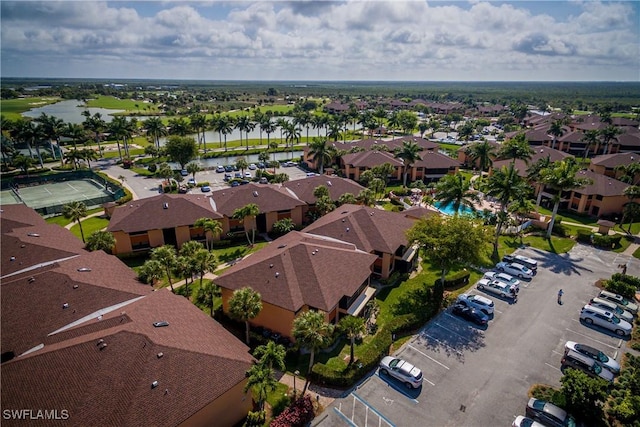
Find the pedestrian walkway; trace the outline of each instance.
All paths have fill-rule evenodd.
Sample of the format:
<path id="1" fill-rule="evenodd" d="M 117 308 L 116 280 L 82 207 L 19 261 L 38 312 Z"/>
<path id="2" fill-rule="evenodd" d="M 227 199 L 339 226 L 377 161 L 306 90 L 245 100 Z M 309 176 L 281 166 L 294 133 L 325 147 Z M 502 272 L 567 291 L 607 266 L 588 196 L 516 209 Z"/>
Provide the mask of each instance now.
<path id="1" fill-rule="evenodd" d="M 82 218 L 81 219 L 80 221 L 83 221 L 89 218 L 93 217 L 100 216 L 104 215 L 104 211 L 99 211 L 94 213 L 93 213 Z M 65 226 L 66 229 L 71 229 L 75 224 L 76 226 L 77 222 L 73 221 L 66 225 Z"/>
<path id="2" fill-rule="evenodd" d="M 346 392 L 342 390 L 333 389 L 327 387 L 323 387 L 310 383 L 306 392 L 306 394 L 310 395 L 313 400 L 319 403 L 321 407 L 320 410 L 325 410 L 336 398 L 343 397 Z M 289 386 L 292 394 L 294 391 L 294 385 L 298 396 L 304 388 L 305 380 L 303 377 L 298 377 L 288 373 L 277 372 L 276 377 L 282 383 Z"/>

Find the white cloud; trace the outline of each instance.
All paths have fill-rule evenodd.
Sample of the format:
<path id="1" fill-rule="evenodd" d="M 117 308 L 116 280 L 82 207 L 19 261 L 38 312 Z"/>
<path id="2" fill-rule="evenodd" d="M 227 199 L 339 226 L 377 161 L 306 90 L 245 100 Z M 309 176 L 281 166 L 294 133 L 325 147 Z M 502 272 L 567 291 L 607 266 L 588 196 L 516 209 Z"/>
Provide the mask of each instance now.
<path id="1" fill-rule="evenodd" d="M 638 16 L 639 6 L 631 2 L 603 3 L 589 1 L 571 3 L 575 10 L 567 19 L 554 15 L 554 2 L 542 13 L 528 9 L 526 2 L 498 3 L 475 1 L 470 3 L 409 1 L 361 1 L 327 2 L 323 1 L 215 3 L 182 2 L 162 3 L 77 2 L 36 2 L 2 1 L 2 69 L 5 76 L 43 76 L 56 71 L 56 76 L 93 77 L 260 79 L 449 80 L 604 80 L 637 80 L 640 67 Z M 39 67 L 39 63 L 50 64 L 47 68 Z"/>

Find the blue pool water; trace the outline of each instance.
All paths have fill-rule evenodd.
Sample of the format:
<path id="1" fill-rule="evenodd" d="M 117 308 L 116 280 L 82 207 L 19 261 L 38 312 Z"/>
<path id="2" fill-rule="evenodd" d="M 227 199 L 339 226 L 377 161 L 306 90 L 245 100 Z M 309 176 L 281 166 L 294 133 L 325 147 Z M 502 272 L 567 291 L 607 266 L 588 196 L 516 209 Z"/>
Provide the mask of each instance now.
<path id="1" fill-rule="evenodd" d="M 453 206 L 453 204 L 444 205 L 444 204 L 440 202 L 436 202 L 435 201 L 434 206 L 445 214 L 448 215 L 453 215 L 455 212 Z M 465 214 L 470 215 L 474 213 L 475 211 L 474 209 L 464 206 L 460 206 L 459 211 L 460 214 Z"/>

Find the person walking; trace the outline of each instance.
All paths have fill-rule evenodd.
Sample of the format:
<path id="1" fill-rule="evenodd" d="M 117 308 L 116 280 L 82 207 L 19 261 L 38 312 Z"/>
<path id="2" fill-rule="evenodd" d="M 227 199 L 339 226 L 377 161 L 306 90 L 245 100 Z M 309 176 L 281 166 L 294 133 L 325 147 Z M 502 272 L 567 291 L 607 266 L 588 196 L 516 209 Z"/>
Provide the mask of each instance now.
<path id="1" fill-rule="evenodd" d="M 562 302 L 563 291 L 561 288 L 558 292 L 557 301 L 559 305 L 560 305 L 564 304 Z"/>

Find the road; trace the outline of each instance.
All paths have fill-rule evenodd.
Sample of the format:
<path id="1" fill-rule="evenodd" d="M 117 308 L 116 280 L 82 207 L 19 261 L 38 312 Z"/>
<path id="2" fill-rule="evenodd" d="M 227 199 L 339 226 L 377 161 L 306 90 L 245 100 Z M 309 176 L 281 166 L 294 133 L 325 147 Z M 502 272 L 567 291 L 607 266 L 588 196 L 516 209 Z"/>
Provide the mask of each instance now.
<path id="1" fill-rule="evenodd" d="M 474 289 L 469 291 L 490 297 L 496 303 L 494 316 L 486 331 L 446 312 L 441 313 L 404 345 L 396 354 L 422 369 L 424 376 L 422 388 L 408 391 L 405 386 L 376 371 L 326 409 L 313 423 L 318 426 L 467 426 L 510 425 L 516 416 L 524 413 L 529 388 L 536 382 L 560 387 L 560 363 L 565 342 L 571 340 L 586 343 L 601 349 L 619 361 L 626 341 L 607 332 L 583 325 L 579 320 L 580 308 L 599 292 L 594 284 L 597 279 L 609 277 L 620 263 L 628 262 L 628 274 L 640 275 L 640 260 L 578 244 L 569 254 L 557 255 L 528 248 L 517 252 L 538 260 L 539 271 L 532 281 L 522 283 L 517 304 L 502 300 Z M 556 295 L 560 288 L 564 289 L 563 305 L 557 304 Z"/>

